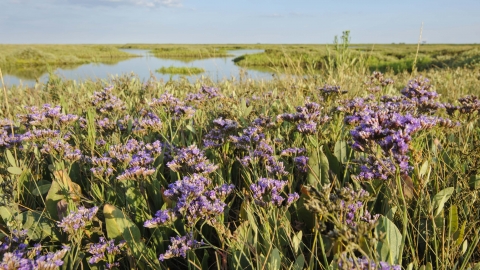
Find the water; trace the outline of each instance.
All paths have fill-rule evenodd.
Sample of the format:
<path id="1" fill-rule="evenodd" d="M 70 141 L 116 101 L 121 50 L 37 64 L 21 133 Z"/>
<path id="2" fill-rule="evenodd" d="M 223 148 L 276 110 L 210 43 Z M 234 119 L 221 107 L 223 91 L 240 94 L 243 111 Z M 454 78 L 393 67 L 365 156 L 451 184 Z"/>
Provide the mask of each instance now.
<path id="1" fill-rule="evenodd" d="M 148 50 L 130 49 L 122 49 L 124 51 L 141 56 L 126 59 L 113 63 L 93 63 L 76 66 L 58 68 L 53 72 L 62 78 L 79 81 L 91 79 L 107 79 L 113 76 L 119 76 L 134 73 L 142 80 L 146 81 L 150 78 L 152 74 L 158 79 L 162 79 L 165 81 L 178 79 L 182 76 L 193 82 L 202 77 L 208 77 L 216 81 L 235 78 L 238 79 L 243 76 L 254 79 L 263 79 L 267 80 L 272 78 L 272 73 L 249 69 L 242 68 L 234 64 L 232 60 L 236 57 L 247 54 L 260 53 L 264 50 L 240 50 L 228 51 L 234 56 L 228 57 L 224 57 L 201 59 L 184 59 L 180 58 L 176 59 L 157 58 L 150 54 Z M 19 85 L 23 85 L 34 86 L 37 81 L 44 83 L 48 81 L 48 73 L 46 67 L 42 67 L 43 70 L 22 70 L 4 74 L 4 78 L 6 86 Z M 182 67 L 197 67 L 202 68 L 206 71 L 200 74 L 185 76 L 187 75 L 173 75 L 156 73 L 155 70 L 164 67 L 171 67 L 169 66 Z"/>

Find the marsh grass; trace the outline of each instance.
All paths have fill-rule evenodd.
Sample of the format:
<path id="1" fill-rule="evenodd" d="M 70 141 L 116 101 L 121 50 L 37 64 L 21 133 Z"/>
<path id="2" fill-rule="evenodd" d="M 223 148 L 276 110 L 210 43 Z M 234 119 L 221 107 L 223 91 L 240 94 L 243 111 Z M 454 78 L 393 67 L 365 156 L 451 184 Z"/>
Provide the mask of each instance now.
<path id="1" fill-rule="evenodd" d="M 52 76 L 46 84 L 38 84 L 34 87 L 5 87 L 0 118 L 14 119 L 14 134 L 45 128 L 40 125 L 27 127 L 14 116 L 27 113 L 25 106 L 60 105 L 64 114 L 76 114 L 85 118 L 86 128 L 77 123 L 60 128 L 61 134 L 72 133 L 69 144 L 80 149 L 85 156 L 94 157 L 108 156 L 111 145 L 125 144 L 131 139 L 149 143 L 159 140 L 166 145 L 182 148 L 194 145 L 205 151 L 208 161 L 219 166 L 215 173 L 208 176 L 216 185 L 235 184 L 235 191 L 225 199 L 226 206 L 213 225 L 202 219 L 190 227 L 182 218 L 171 224 L 153 229 L 143 227 L 143 222 L 153 217 L 157 210 L 174 207 L 175 202 L 164 196 L 163 190 L 186 175 L 171 170 L 166 163 L 176 151 L 166 146 L 154 162 L 155 174 L 135 180 L 120 181 L 115 177 L 124 171 L 128 163 L 116 162 L 112 177 L 96 177 L 91 173 L 92 164 L 82 161 L 67 163 L 59 153 L 41 154 L 45 140 L 39 139 L 33 144 L 1 149 L 0 166 L 2 204 L 0 208 L 2 233 L 9 235 L 15 229 L 30 229 L 29 240 L 56 248 L 62 243 L 73 244 L 55 225 L 60 210 L 52 202 L 67 200 L 71 211 L 80 205 L 104 207 L 75 249 L 80 254 L 64 265 L 69 269 L 89 265 L 87 261 L 91 256 L 81 244 L 97 242 L 99 236 L 127 240 L 128 250 L 119 260 L 122 269 L 213 268 L 240 269 L 337 269 L 341 256 L 354 257 L 366 256 L 375 262 L 384 261 L 401 265 L 403 269 L 478 269 L 480 260 L 479 239 L 479 195 L 480 135 L 478 112 L 468 115 L 457 113 L 449 116 L 444 109 L 431 114 L 460 122 L 460 127 L 450 129 L 438 127 L 416 133 L 412 138 L 409 148 L 409 163 L 413 168 L 409 175 L 413 188 L 413 196 L 405 193 L 403 178 L 397 173 L 385 180 L 360 181 L 355 177 L 360 171 L 359 159 L 367 154 L 352 151 L 350 131 L 353 127 L 344 123 L 345 114 L 335 110 L 344 100 L 371 95 L 365 84 L 371 75 L 367 56 L 361 56 L 348 46 L 348 35 L 344 35 L 318 58 L 324 69 L 319 73 L 313 64 L 305 68 L 303 60 L 278 47 L 278 57 L 284 59 L 275 68 L 288 75 L 265 81 L 257 81 L 249 79 L 214 81 L 204 77 L 193 83 L 185 79 L 164 82 L 152 78 L 144 82 L 132 75 L 79 83 Z M 287 181 L 284 193 L 299 192 L 301 198 L 289 207 L 263 207 L 255 203 L 249 186 L 269 174 L 264 160 L 253 161 L 252 166 L 243 166 L 239 160 L 259 150 L 238 147 L 227 136 L 240 136 L 261 116 L 270 118 L 272 124 L 262 127 L 265 142 L 271 147 L 274 160 L 281 161 L 288 174 L 277 178 Z M 457 99 L 467 94 L 478 94 L 480 69 L 474 66 L 453 68 L 385 72 L 385 77 L 394 79 L 394 83 L 373 94 L 373 101 L 379 103 L 382 95 L 398 95 L 410 79 L 420 76 L 428 77 L 443 101 L 458 104 Z M 344 223 L 348 217 L 332 199 L 345 196 L 345 187 L 367 190 L 371 195 L 363 200 L 362 212 L 382 215 L 375 227 L 360 227 L 352 231 Z M 320 113 L 332 117 L 313 134 L 300 134 L 295 124 L 276 121 L 280 114 L 299 112 L 308 100 L 321 105 Z M 186 258 L 178 257 L 159 262 L 158 255 L 165 252 L 170 244 L 170 237 L 183 234 L 190 230 L 198 240 L 203 239 L 207 245 L 187 253 Z M 226 136 L 225 143 L 219 148 L 205 148 L 203 138 L 217 127 L 213 122 L 220 117 L 236 121 L 239 126 Z M 149 102 L 168 93 L 196 110 L 192 118 L 176 115 L 180 110 L 170 110 L 166 107 L 150 107 Z M 124 106 L 102 112 L 92 102 L 92 95 L 109 85 L 113 86 L 111 94 L 123 102 Z M 294 157 L 280 155 L 288 147 L 304 147 L 309 158 L 307 174 L 301 174 L 295 166 Z M 163 121 L 161 128 L 144 132 L 132 129 L 137 122 L 147 118 L 147 111 L 155 114 Z M 204 94 L 202 86 L 215 86 L 222 95 L 198 100 L 191 98 L 191 94 Z M 324 96 L 319 89 L 327 84 L 341 86 L 347 93 L 335 96 Z M 67 186 L 62 192 L 50 191 L 54 184 L 63 181 Z M 98 125 L 106 116 L 113 124 L 109 130 Z M 68 176 L 58 180 L 58 170 L 68 170 Z M 80 195 L 71 192 L 70 187 L 77 185 Z"/>
<path id="2" fill-rule="evenodd" d="M 202 68 L 194 67 L 177 67 L 172 66 L 168 67 L 162 67 L 156 70 L 157 73 L 166 74 L 173 74 L 190 75 L 203 73 L 206 71 Z"/>

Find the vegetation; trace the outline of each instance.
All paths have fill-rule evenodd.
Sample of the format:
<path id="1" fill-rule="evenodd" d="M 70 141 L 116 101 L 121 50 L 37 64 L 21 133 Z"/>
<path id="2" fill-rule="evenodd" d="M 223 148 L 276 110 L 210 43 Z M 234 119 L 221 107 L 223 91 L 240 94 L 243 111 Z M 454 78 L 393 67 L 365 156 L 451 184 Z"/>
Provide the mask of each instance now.
<path id="1" fill-rule="evenodd" d="M 17 76 L 21 78 L 33 79 L 39 77 L 47 72 L 49 68 L 75 68 L 83 64 L 95 62 L 110 63 L 114 63 L 127 58 L 136 56 L 119 50 L 115 47 L 110 45 L 0 45 L 0 65 L 5 73 Z"/>
<path id="2" fill-rule="evenodd" d="M 162 67 L 156 70 L 156 72 L 164 74 L 179 74 L 186 75 L 199 74 L 204 72 L 206 71 L 202 68 L 194 67 L 177 67 L 171 66 L 169 67 Z"/>
<path id="3" fill-rule="evenodd" d="M 50 268 L 78 269 L 82 268 L 157 269 L 211 268 L 234 269 L 474 269 L 480 268 L 479 191 L 480 100 L 471 94 L 478 93 L 480 68 L 474 65 L 451 68 L 418 70 L 417 62 L 402 72 L 371 73 L 367 61 L 349 46 L 347 34 L 325 53 L 320 71 L 295 65 L 293 75 L 277 76 L 268 81 L 240 80 L 213 81 L 205 77 L 193 84 L 185 79 L 165 82 L 152 79 L 143 82 L 132 75 L 105 80 L 78 82 L 62 80 L 52 75 L 47 83 L 33 88 L 4 88 L 0 113 L 0 228 L 2 245 L 0 266 L 50 263 Z M 285 58 L 294 64 L 297 58 Z"/>
<path id="4" fill-rule="evenodd" d="M 192 45 L 170 44 L 128 44 L 120 46 L 120 48 L 129 49 L 133 48 L 136 49 L 147 49 L 151 51 L 151 53 L 157 57 L 166 58 L 194 58 L 198 59 L 216 57 L 225 57 L 230 56 L 226 50 L 242 48 L 238 46 L 212 45 L 214 44 L 204 45 Z"/>

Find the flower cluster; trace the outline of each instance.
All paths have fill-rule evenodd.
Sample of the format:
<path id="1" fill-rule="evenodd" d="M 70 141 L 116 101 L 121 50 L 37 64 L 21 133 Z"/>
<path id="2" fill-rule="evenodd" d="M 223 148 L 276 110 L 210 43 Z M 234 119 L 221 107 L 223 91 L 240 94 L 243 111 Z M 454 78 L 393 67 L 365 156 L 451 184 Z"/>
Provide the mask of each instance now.
<path id="1" fill-rule="evenodd" d="M 61 157 L 68 161 L 73 162 L 81 159 L 82 158 L 82 154 L 80 150 L 78 149 L 73 148 L 70 144 L 58 138 L 47 138 L 46 142 L 42 145 L 41 153 L 56 156 Z"/>
<path id="2" fill-rule="evenodd" d="M 143 142 L 132 139 L 123 144 L 111 145 L 109 149 L 102 157 L 94 157 L 86 158 L 87 161 L 93 165 L 93 166 L 90 170 L 95 176 L 101 178 L 110 176 L 113 172 L 114 165 L 120 165 L 116 168 L 121 167 L 126 168 L 121 174 L 117 176 L 117 180 L 135 180 L 142 179 L 156 172 L 153 166 L 155 159 L 162 153 L 162 144 L 158 141 L 146 144 Z"/>
<path id="3" fill-rule="evenodd" d="M 261 131 L 264 130 L 260 127 L 254 127 L 248 127 L 243 130 L 243 135 L 239 136 L 230 136 L 230 139 L 234 144 L 237 148 L 248 151 L 248 155 L 246 155 L 239 160 L 241 164 L 246 167 L 252 164 L 256 164 L 260 165 L 264 167 L 268 174 L 279 177 L 287 175 L 289 173 L 285 171 L 284 164 L 276 159 L 273 154 L 273 148 L 269 145 L 265 139 L 265 134 Z"/>
<path id="4" fill-rule="evenodd" d="M 198 92 L 199 93 L 191 93 L 186 96 L 185 101 L 190 102 L 194 101 L 198 102 L 202 102 L 221 96 L 219 92 L 218 88 L 212 87 L 202 86 Z"/>
<path id="5" fill-rule="evenodd" d="M 322 106 L 317 103 L 307 100 L 304 106 L 300 106 L 296 108 L 297 113 L 291 114 L 285 113 L 277 116 L 277 121 L 282 122 L 284 121 L 297 123 L 297 129 L 300 133 L 307 134 L 316 134 L 319 125 L 326 123 L 330 118 L 330 117 L 321 113 Z"/>
<path id="6" fill-rule="evenodd" d="M 321 95 L 325 96 L 338 95 L 347 93 L 349 91 L 343 90 L 341 90 L 341 87 L 337 85 L 331 85 L 325 84 L 323 87 L 319 88 Z"/>
<path id="7" fill-rule="evenodd" d="M 12 237 L 5 236 L 0 242 L 0 256 L 2 259 L 0 262 L 0 269 L 59 269 L 59 267 L 63 265 L 63 258 L 70 249 L 68 246 L 63 246 L 60 250 L 53 252 L 42 253 L 42 247 L 40 243 L 35 244 L 29 248 L 27 238 L 27 230 L 18 231 L 13 229 L 12 233 Z"/>
<path id="8" fill-rule="evenodd" d="M 338 259 L 338 265 L 339 269 L 346 270 L 400 270 L 403 268 L 399 265 L 390 265 L 389 263 L 381 261 L 377 264 L 372 260 L 366 257 L 354 258 L 348 257 L 344 254 Z"/>
<path id="9" fill-rule="evenodd" d="M 19 115 L 17 116 L 22 124 L 23 124 L 27 127 L 36 126 L 48 127 L 57 126 L 67 126 L 73 123 L 79 119 L 78 115 L 69 114 L 65 114 L 61 112 L 62 110 L 61 106 L 57 106 L 53 107 L 49 104 L 44 104 L 41 109 L 35 106 L 29 107 L 24 107 L 28 112 L 27 114 Z"/>
<path id="10" fill-rule="evenodd" d="M 160 119 L 155 113 L 146 111 L 147 110 L 142 110 L 141 113 L 141 118 L 135 120 L 133 124 L 132 131 L 139 134 L 146 134 L 151 131 L 157 132 L 161 132 L 163 125 Z"/>
<path id="11" fill-rule="evenodd" d="M 436 91 L 431 91 L 432 87 L 429 80 L 423 77 L 419 77 L 410 81 L 406 87 L 401 91 L 402 95 L 408 98 L 411 102 L 415 104 L 417 108 L 420 112 L 434 112 L 441 108 L 445 106 L 436 100 L 440 97 Z"/>
<path id="12" fill-rule="evenodd" d="M 57 226 L 70 235 L 74 235 L 78 230 L 83 230 L 86 226 L 90 224 L 93 218 L 96 214 L 98 210 L 96 206 L 89 209 L 82 206 L 80 206 L 77 211 L 71 211 L 70 214 L 63 218 L 62 221 L 58 222 Z"/>
<path id="13" fill-rule="evenodd" d="M 412 135 L 419 130 L 432 128 L 437 125 L 448 127 L 453 127 L 457 124 L 447 119 L 419 114 L 401 113 L 409 103 L 417 107 L 424 108 L 420 111 L 427 111 L 434 108 L 431 102 L 438 96 L 435 92 L 426 91 L 429 89 L 428 80 L 424 80 L 420 78 L 409 82 L 408 86 L 402 90 L 403 95 L 408 98 L 407 102 L 404 98 L 391 98 L 384 102 L 378 104 L 366 103 L 359 99 L 354 100 L 343 107 L 344 111 L 352 113 L 344 118 L 345 123 L 357 125 L 354 129 L 350 131 L 353 141 L 352 148 L 357 151 L 372 153 L 372 155 L 362 160 L 363 164 L 359 175 L 360 179 L 366 180 L 377 179 L 388 179 L 396 170 L 397 165 L 401 174 L 406 175 L 410 172 L 412 168 L 409 164 L 409 146 L 412 139 Z M 379 158 L 374 155 L 377 144 L 382 149 L 383 157 Z"/>
<path id="14" fill-rule="evenodd" d="M 116 246 L 114 239 L 107 241 L 104 237 L 100 237 L 99 241 L 98 243 L 90 244 L 88 251 L 93 256 L 88 260 L 89 264 L 95 264 L 101 261 L 107 261 L 107 269 L 111 269 L 119 265 L 118 262 L 115 262 L 115 256 L 121 254 L 126 244 L 126 241 L 120 241 Z"/>
<path id="15" fill-rule="evenodd" d="M 460 101 L 460 106 L 455 106 L 451 104 L 445 104 L 446 109 L 448 114 L 451 115 L 455 112 L 458 111 L 462 114 L 472 114 L 472 113 L 480 111 L 480 101 L 477 96 L 471 95 L 470 95 L 463 97 L 458 99 L 459 103 Z"/>
<path id="16" fill-rule="evenodd" d="M 238 125 L 236 121 L 228 119 L 224 119 L 221 117 L 213 120 L 213 128 L 204 136 L 203 140 L 205 148 L 214 148 L 222 146 L 230 135 L 237 131 Z"/>
<path id="17" fill-rule="evenodd" d="M 374 71 L 372 75 L 369 78 L 367 82 L 365 82 L 365 86 L 366 86 L 368 91 L 371 92 L 378 92 L 382 90 L 382 88 L 383 88 L 389 85 L 393 85 L 395 81 L 389 78 L 385 78 L 384 76 L 385 75 L 380 72 Z"/>
<path id="18" fill-rule="evenodd" d="M 97 112 L 103 114 L 107 114 L 111 112 L 120 112 L 126 109 L 124 102 L 114 95 L 112 94 L 113 86 L 109 86 L 104 88 L 101 92 L 95 92 L 91 98 L 91 104 L 96 107 Z"/>
<path id="19" fill-rule="evenodd" d="M 255 203 L 263 207 L 267 207 L 271 205 L 279 207 L 283 205 L 288 207 L 295 201 L 299 198 L 299 195 L 295 192 L 287 195 L 287 199 L 285 202 L 285 198 L 280 195 L 287 184 L 287 181 L 284 181 L 266 178 L 260 178 L 256 183 L 249 185 L 252 192 Z"/>
<path id="20" fill-rule="evenodd" d="M 187 174 L 209 174 L 215 171 L 218 167 L 217 165 L 211 164 L 205 156 L 203 151 L 199 150 L 196 145 L 191 145 L 190 147 L 178 149 L 175 156 L 173 160 L 167 163 L 167 166 L 173 171 L 182 173 Z"/>
<path id="21" fill-rule="evenodd" d="M 205 244 L 203 241 L 197 241 L 193 239 L 193 234 L 188 232 L 185 236 L 181 236 L 171 237 L 171 245 L 169 245 L 168 250 L 163 254 L 159 255 L 159 260 L 162 261 L 172 258 L 177 257 L 182 257 L 186 259 L 187 251 L 197 248 Z"/>
<path id="22" fill-rule="evenodd" d="M 164 112 L 172 116 L 177 120 L 181 118 L 189 119 L 193 117 L 195 113 L 195 108 L 191 107 L 184 104 L 186 103 L 180 100 L 169 93 L 164 93 L 157 99 L 153 98 L 151 102 L 148 103 L 151 108 L 163 108 Z"/>
<path id="23" fill-rule="evenodd" d="M 210 179 L 198 174 L 194 174 L 190 176 L 186 176 L 182 179 L 170 184 L 163 194 L 168 198 L 176 202 L 175 207 L 171 210 L 166 210 L 162 213 L 156 213 L 158 214 L 153 220 L 154 224 L 163 225 L 163 222 L 168 222 L 173 221 L 176 216 L 180 216 L 186 219 L 188 225 L 194 225 L 200 218 L 212 224 L 215 223 L 217 216 L 222 214 L 226 205 L 223 201 L 234 189 L 234 185 L 225 184 L 221 186 L 213 187 Z"/>

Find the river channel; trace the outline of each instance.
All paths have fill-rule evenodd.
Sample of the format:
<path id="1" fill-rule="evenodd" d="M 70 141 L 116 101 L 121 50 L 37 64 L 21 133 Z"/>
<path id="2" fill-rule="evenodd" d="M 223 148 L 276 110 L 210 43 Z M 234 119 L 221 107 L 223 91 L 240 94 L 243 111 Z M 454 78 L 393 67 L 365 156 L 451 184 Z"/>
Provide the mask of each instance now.
<path id="1" fill-rule="evenodd" d="M 264 50 L 240 50 L 228 51 L 232 56 L 226 57 L 199 59 L 171 59 L 155 57 L 148 50 L 132 49 L 124 49 L 122 50 L 140 56 L 130 58 L 114 63 L 91 63 L 69 68 L 57 68 L 53 72 L 60 77 L 69 80 L 75 80 L 79 82 L 90 79 L 94 80 L 99 79 L 108 79 L 116 76 L 120 76 L 133 73 L 140 79 L 144 81 L 148 80 L 152 75 L 159 79 L 166 81 L 179 79 L 181 77 L 186 77 L 189 81 L 194 82 L 202 77 L 208 77 L 215 81 L 234 78 L 239 79 L 241 76 L 257 80 L 268 80 L 272 78 L 272 73 L 249 69 L 242 68 L 234 64 L 232 60 L 236 57 L 247 54 L 261 53 Z M 4 81 L 7 86 L 20 85 L 33 87 L 38 82 L 46 83 L 50 75 L 45 71 L 43 74 L 38 74 L 33 78 L 27 74 L 4 74 Z M 162 74 L 155 72 L 158 68 L 171 66 L 178 67 L 196 67 L 204 69 L 205 72 L 194 75 L 180 75 Z"/>

